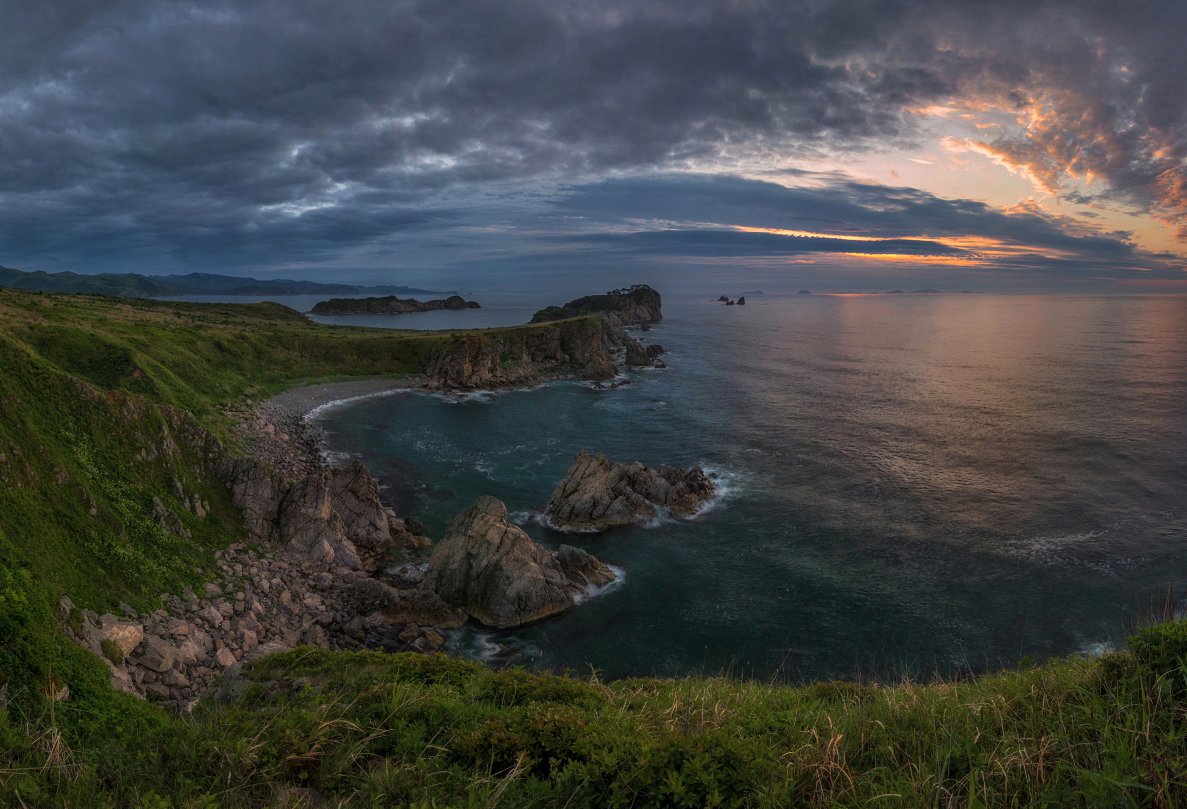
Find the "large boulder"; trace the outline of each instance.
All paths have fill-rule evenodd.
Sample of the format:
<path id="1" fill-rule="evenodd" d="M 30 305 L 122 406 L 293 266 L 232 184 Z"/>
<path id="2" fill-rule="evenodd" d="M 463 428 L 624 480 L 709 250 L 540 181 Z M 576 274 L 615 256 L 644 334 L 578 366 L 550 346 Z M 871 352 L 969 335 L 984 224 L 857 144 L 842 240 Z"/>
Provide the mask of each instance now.
<path id="1" fill-rule="evenodd" d="M 547 512 L 548 520 L 557 529 L 575 531 L 601 531 L 616 526 L 648 521 L 659 516 L 661 509 L 676 517 L 686 519 L 695 516 L 715 493 L 715 483 L 698 467 L 685 470 L 670 466 L 648 468 L 638 462 L 614 463 L 601 454 L 590 455 L 582 450 L 549 501 Z"/>
<path id="2" fill-rule="evenodd" d="M 506 506 L 494 497 L 483 496 L 454 520 L 434 550 L 421 588 L 434 593 L 447 603 L 465 610 L 468 615 L 485 625 L 500 628 L 513 627 L 565 611 L 592 585 L 606 584 L 615 577 L 608 567 L 588 554 L 572 549 L 560 555 L 538 545 L 519 528 L 509 523 Z"/>

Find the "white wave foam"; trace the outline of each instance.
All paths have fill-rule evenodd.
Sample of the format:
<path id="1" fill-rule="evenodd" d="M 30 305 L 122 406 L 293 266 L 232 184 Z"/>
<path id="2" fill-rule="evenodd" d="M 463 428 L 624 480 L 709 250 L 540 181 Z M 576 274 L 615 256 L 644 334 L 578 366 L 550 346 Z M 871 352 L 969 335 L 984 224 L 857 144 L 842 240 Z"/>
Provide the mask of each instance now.
<path id="1" fill-rule="evenodd" d="M 715 488 L 714 496 L 705 501 L 691 519 L 696 519 L 717 509 L 737 495 L 743 484 L 742 473 L 706 464 L 702 464 L 701 468 L 709 478 L 713 481 Z"/>
<path id="2" fill-rule="evenodd" d="M 620 588 L 625 582 L 625 571 L 616 565 L 606 565 L 616 577 L 612 580 L 604 585 L 595 585 L 588 582 L 584 593 L 579 594 L 574 597 L 574 603 L 578 605 L 590 599 L 598 597 L 614 591 Z"/>
<path id="3" fill-rule="evenodd" d="M 388 396 L 403 393 L 417 392 L 413 389 L 404 387 L 395 387 L 390 389 L 355 395 L 329 401 L 321 404 L 309 410 L 304 417 L 307 421 L 316 419 L 328 411 L 340 406 L 362 400 Z"/>
<path id="4" fill-rule="evenodd" d="M 1078 652 L 1081 654 L 1090 657 L 1100 657 L 1116 650 L 1115 646 L 1111 641 L 1092 642 L 1082 645 Z"/>

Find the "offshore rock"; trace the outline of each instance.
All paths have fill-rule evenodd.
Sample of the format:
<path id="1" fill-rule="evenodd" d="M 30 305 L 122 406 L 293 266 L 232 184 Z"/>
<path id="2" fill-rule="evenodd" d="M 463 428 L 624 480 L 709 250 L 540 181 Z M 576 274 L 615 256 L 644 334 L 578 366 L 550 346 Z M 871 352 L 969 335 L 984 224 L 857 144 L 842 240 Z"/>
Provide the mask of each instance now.
<path id="1" fill-rule="evenodd" d="M 695 516 L 715 494 L 715 483 L 697 466 L 686 471 L 669 465 L 651 469 L 638 462 L 626 464 L 612 462 L 600 454 L 592 456 L 582 450 L 549 501 L 547 511 L 549 522 L 558 529 L 573 531 L 602 531 L 612 527 L 648 521 L 659 516 L 661 509 L 677 517 L 686 519 Z"/>
<path id="2" fill-rule="evenodd" d="M 506 506 L 494 497 L 483 496 L 454 520 L 433 553 L 421 589 L 431 591 L 485 625 L 500 628 L 514 627 L 570 609 L 590 585 L 603 585 L 615 577 L 609 568 L 594 557 L 574 549 L 556 554 L 536 544 L 519 527 L 509 524 Z"/>

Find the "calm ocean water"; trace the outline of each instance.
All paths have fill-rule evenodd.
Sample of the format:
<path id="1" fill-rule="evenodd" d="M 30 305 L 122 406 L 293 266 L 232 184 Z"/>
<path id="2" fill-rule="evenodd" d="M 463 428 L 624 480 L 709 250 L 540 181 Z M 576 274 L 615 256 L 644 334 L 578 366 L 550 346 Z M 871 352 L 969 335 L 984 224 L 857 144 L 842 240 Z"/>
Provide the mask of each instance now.
<path id="1" fill-rule="evenodd" d="M 325 411 L 319 418 L 334 449 L 361 457 L 385 485 L 385 494 L 401 513 L 421 516 L 435 536 L 481 492 L 501 497 L 539 542 L 577 544 L 626 572 L 624 582 L 560 617 L 512 632 L 467 629 L 456 642 L 467 653 L 501 662 L 599 672 L 608 677 L 702 673 L 796 680 L 833 676 L 951 675 L 1015 664 L 1020 658 L 1098 650 L 1121 644 L 1136 618 L 1187 584 L 1187 298 L 943 296 L 749 297 L 745 308 L 666 297 L 664 322 L 644 337 L 669 349 L 668 369 L 635 372 L 631 386 L 602 392 L 574 382 L 456 402 L 417 393 L 365 399 Z M 532 521 L 582 447 L 621 460 L 706 466 L 718 474 L 725 494 L 698 520 L 572 538 L 555 534 Z"/>

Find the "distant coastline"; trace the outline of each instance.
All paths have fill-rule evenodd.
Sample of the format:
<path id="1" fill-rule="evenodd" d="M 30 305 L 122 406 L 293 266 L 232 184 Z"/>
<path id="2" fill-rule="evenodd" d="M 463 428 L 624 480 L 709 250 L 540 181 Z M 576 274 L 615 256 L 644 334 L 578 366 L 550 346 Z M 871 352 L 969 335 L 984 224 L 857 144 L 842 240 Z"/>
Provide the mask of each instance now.
<path id="1" fill-rule="evenodd" d="M 135 273 L 104 273 L 92 275 L 67 272 L 26 271 L 0 266 L 0 286 L 24 291 L 99 295 L 130 298 L 157 298 L 200 295 L 241 296 L 287 296 L 317 294 L 328 295 L 390 294 L 448 295 L 453 292 L 394 285 L 367 286 L 282 279 L 263 279 L 202 273 L 179 275 L 146 275 Z"/>

